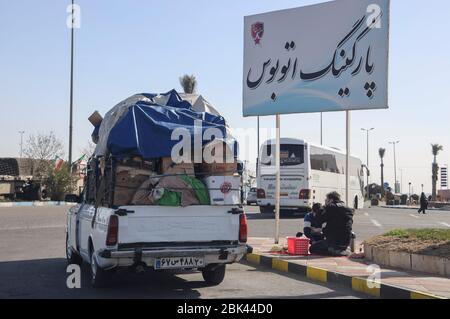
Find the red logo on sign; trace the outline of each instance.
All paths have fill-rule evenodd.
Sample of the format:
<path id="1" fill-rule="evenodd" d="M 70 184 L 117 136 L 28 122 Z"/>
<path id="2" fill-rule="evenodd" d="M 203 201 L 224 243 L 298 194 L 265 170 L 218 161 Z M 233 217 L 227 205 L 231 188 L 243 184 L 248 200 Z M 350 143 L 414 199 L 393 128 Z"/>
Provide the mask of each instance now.
<path id="1" fill-rule="evenodd" d="M 264 23 L 260 22 L 255 22 L 251 27 L 251 33 L 252 37 L 255 42 L 255 45 L 260 45 L 261 40 L 264 34 Z"/>
<path id="2" fill-rule="evenodd" d="M 220 190 L 223 194 L 227 194 L 231 191 L 232 187 L 232 184 L 229 182 L 225 182 L 221 185 Z"/>

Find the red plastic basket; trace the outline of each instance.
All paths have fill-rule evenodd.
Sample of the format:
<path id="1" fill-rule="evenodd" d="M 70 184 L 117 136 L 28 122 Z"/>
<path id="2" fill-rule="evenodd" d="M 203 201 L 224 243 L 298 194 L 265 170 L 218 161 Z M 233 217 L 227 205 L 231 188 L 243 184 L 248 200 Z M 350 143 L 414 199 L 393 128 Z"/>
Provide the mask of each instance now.
<path id="1" fill-rule="evenodd" d="M 298 238 L 296 237 L 287 237 L 288 245 L 288 254 L 293 255 L 307 256 L 309 253 L 310 239 L 305 237 Z"/>

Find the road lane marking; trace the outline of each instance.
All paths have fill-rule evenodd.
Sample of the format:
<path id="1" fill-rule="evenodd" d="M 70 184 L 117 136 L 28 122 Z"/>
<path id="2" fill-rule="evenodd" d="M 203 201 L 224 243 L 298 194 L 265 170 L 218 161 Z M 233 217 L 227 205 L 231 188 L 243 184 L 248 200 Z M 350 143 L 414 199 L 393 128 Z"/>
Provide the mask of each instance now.
<path id="1" fill-rule="evenodd" d="M 438 223 L 446 227 L 450 228 L 450 224 L 444 222 L 440 222 Z"/>
<path id="2" fill-rule="evenodd" d="M 370 213 L 365 212 L 364 215 L 367 217 L 371 216 L 368 214 Z"/>
<path id="3" fill-rule="evenodd" d="M 371 219 L 371 222 L 377 227 L 381 228 L 382 226 L 377 220 L 373 219 Z"/>
<path id="4" fill-rule="evenodd" d="M 418 219 L 419 217 L 419 216 L 412 214 L 408 214 L 412 217 Z"/>

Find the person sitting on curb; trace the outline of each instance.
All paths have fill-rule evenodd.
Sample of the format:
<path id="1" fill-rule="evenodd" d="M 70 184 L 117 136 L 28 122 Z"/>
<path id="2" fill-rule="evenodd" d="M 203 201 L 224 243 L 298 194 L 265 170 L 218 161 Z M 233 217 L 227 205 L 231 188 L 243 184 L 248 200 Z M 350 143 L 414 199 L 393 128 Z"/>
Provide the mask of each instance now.
<path id="1" fill-rule="evenodd" d="M 313 254 L 337 256 L 347 256 L 348 254 L 347 249 L 351 242 L 353 234 L 352 231 L 353 219 L 354 211 L 342 202 L 340 196 L 337 192 L 333 192 L 326 195 L 325 208 L 323 212 L 317 216 L 317 222 L 321 224 L 327 223 L 324 231 L 325 239 L 312 244 L 309 251 Z"/>
<path id="2" fill-rule="evenodd" d="M 304 224 L 303 233 L 298 233 L 296 237 L 301 237 L 303 234 L 310 239 L 311 243 L 314 243 L 318 241 L 324 240 L 325 237 L 322 231 L 322 223 L 319 224 L 318 217 L 321 213 L 321 208 L 322 210 L 321 204 L 315 203 L 312 208 L 312 211 L 305 216 L 304 220 Z"/>

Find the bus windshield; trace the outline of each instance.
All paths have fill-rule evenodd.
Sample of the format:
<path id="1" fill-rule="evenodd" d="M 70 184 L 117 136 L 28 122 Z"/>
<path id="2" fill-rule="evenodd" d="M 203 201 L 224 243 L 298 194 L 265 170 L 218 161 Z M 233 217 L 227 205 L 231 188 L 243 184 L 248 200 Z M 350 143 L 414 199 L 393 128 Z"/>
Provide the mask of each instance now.
<path id="1" fill-rule="evenodd" d="M 304 164 L 304 145 L 296 144 L 280 144 L 280 166 L 294 166 Z M 275 153 L 275 145 L 267 145 L 263 147 L 263 151 L 261 155 L 261 164 L 267 166 L 275 166 L 275 158 L 273 154 Z"/>

